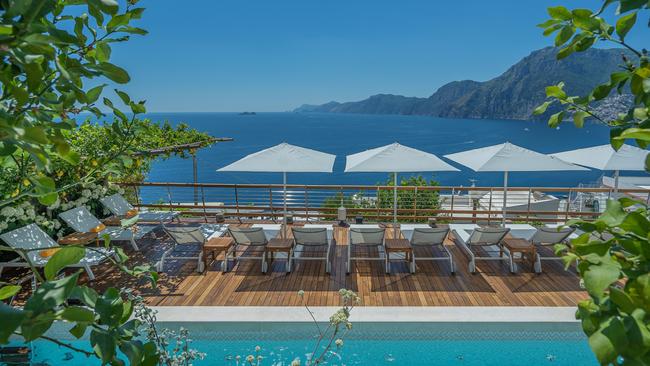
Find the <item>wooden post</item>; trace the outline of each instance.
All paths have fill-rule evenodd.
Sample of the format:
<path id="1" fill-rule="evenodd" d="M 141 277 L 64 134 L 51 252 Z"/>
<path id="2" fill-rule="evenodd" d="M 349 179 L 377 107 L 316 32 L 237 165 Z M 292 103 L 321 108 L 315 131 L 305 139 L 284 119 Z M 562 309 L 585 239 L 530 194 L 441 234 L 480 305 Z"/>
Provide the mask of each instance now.
<path id="1" fill-rule="evenodd" d="M 455 190 L 452 186 L 451 198 L 451 202 L 450 211 L 451 211 L 450 216 L 450 221 L 453 222 L 454 208 L 454 203 L 455 197 L 454 199 L 455 194 Z"/>

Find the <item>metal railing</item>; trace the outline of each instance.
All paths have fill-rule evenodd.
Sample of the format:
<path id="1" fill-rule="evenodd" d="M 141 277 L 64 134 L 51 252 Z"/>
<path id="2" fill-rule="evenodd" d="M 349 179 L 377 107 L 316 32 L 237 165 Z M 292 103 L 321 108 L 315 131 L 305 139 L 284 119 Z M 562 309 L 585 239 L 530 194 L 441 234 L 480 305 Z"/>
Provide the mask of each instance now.
<path id="1" fill-rule="evenodd" d="M 145 182 L 141 183 L 119 183 L 124 187 L 136 206 L 157 209 L 180 210 L 186 215 L 208 217 L 219 211 L 229 218 L 276 220 L 284 215 L 284 199 L 283 186 L 276 184 L 239 184 Z M 435 217 L 440 221 L 457 222 L 498 223 L 503 217 L 503 187 L 398 186 L 398 204 L 397 217 L 399 222 L 416 222 Z M 298 220 L 316 221 L 337 219 L 337 207 L 346 206 L 349 219 L 359 216 L 371 221 L 390 221 L 393 217 L 393 186 L 349 185 L 300 185 L 292 184 L 287 186 L 286 204 L 288 213 Z M 593 195 L 613 197 L 613 190 L 608 188 L 524 187 L 509 187 L 507 194 L 506 217 L 509 222 L 562 222 L 574 218 L 593 218 L 601 213 L 586 206 L 573 204 L 576 195 Z M 650 190 L 640 189 L 620 189 L 618 194 L 625 194 L 650 202 Z"/>

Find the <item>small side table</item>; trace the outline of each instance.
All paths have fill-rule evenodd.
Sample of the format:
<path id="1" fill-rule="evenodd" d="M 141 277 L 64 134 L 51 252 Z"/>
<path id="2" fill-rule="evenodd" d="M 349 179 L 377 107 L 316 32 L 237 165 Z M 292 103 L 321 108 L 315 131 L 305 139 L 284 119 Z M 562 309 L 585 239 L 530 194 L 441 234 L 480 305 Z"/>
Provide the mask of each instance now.
<path id="1" fill-rule="evenodd" d="M 60 245 L 86 245 L 90 244 L 94 242 L 98 239 L 98 234 L 94 232 L 75 232 L 58 239 L 57 243 Z"/>
<path id="2" fill-rule="evenodd" d="M 271 265 L 274 259 L 274 253 L 286 253 L 287 256 L 286 271 L 288 274 L 291 270 L 291 256 L 293 249 L 294 239 L 289 239 L 275 238 L 268 241 L 266 248 L 266 252 L 270 255 L 269 266 Z"/>
<path id="3" fill-rule="evenodd" d="M 212 257 L 212 262 L 216 260 L 217 256 L 222 252 L 224 253 L 224 259 L 221 265 L 222 272 L 227 272 L 228 268 L 228 263 L 229 259 L 228 257 L 230 250 L 234 245 L 234 240 L 230 237 L 217 237 L 208 240 L 203 247 L 203 258 L 206 269 L 208 266 L 208 258 L 211 253 Z"/>
<path id="4" fill-rule="evenodd" d="M 519 238 L 514 238 L 510 237 L 506 238 L 502 241 L 503 246 L 500 251 L 500 255 L 504 254 L 503 253 L 503 248 L 504 247 L 509 251 L 514 263 L 515 259 L 514 254 L 519 253 L 522 261 L 525 257 L 530 261 L 532 269 L 534 270 L 536 255 L 536 248 L 532 243 L 527 240 Z M 512 269 L 511 267 L 511 272 L 515 272 L 514 265 Z"/>
<path id="5" fill-rule="evenodd" d="M 409 262 L 410 273 L 415 273 L 415 264 L 413 260 L 413 252 L 409 240 L 405 239 L 385 239 L 386 259 L 386 272 L 390 274 L 390 253 L 404 253 L 404 260 Z"/>

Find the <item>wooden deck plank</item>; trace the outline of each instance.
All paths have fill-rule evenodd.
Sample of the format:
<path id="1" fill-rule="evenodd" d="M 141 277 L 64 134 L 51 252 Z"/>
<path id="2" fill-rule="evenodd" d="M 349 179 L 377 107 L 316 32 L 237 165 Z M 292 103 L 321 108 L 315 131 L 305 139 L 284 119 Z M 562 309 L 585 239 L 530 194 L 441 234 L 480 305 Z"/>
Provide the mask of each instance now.
<path id="1" fill-rule="evenodd" d="M 392 263 L 391 274 L 385 274 L 382 262 L 356 262 L 349 275 L 344 274 L 347 251 L 347 228 L 334 227 L 335 246 L 332 251 L 332 269 L 330 274 L 325 274 L 325 264 L 321 261 L 296 261 L 290 274 L 284 274 L 285 260 L 274 261 L 271 273 L 261 274 L 259 261 L 243 261 L 226 273 L 221 273 L 218 261 L 209 266 L 203 274 L 195 272 L 195 261 L 175 261 L 168 264 L 160 277 L 158 288 L 154 290 L 142 280 L 132 278 L 117 271 L 109 265 L 98 266 L 94 272 L 97 279 L 89 284 L 100 291 L 109 286 L 133 286 L 149 305 L 254 306 L 295 306 L 304 304 L 296 292 L 305 290 L 304 302 L 311 306 L 340 306 L 338 290 L 344 287 L 356 291 L 362 299 L 361 306 L 574 306 L 588 295 L 580 287 L 578 278 L 573 270 L 565 271 L 559 262 L 544 262 L 544 273 L 538 275 L 530 272 L 530 266 L 521 265 L 518 273 L 510 274 L 507 264 L 498 262 L 478 262 L 479 274 L 469 274 L 467 257 L 450 240 L 444 244 L 452 251 L 456 266 L 456 275 L 451 275 L 447 261 L 418 261 L 416 274 L 409 273 L 407 263 L 396 261 Z M 149 234 L 138 242 L 143 251 L 137 253 L 127 250 L 134 265 L 148 262 L 154 264 L 172 243 L 160 230 Z M 11 276 L 12 270 L 6 269 L 2 276 Z M 81 283 L 88 283 L 86 276 L 82 275 Z"/>

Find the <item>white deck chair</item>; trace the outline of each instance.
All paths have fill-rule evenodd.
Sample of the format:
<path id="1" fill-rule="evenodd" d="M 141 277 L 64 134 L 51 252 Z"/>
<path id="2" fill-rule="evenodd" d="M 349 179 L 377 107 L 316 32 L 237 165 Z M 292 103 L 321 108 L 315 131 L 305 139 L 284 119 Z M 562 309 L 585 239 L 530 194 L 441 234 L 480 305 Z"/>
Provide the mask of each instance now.
<path id="1" fill-rule="evenodd" d="M 121 194 L 115 194 L 113 195 L 104 197 L 99 200 L 105 208 L 107 208 L 113 215 L 120 216 L 126 215 L 129 211 L 135 209 Z M 179 215 L 180 217 L 180 212 L 174 211 L 143 211 L 138 213 L 139 221 L 144 222 L 159 222 L 157 223 L 170 222 L 176 220 L 180 222 Z"/>
<path id="2" fill-rule="evenodd" d="M 310 227 L 308 224 L 303 227 L 292 227 L 292 231 L 294 240 L 294 248 L 289 263 L 289 271 L 294 260 L 324 260 L 326 264 L 326 273 L 331 273 L 331 266 L 330 255 L 332 243 L 332 227 Z M 307 252 L 307 248 L 316 248 L 318 247 L 325 247 L 326 256 L 313 256 L 305 257 L 301 256 L 302 253 Z"/>
<path id="3" fill-rule="evenodd" d="M 266 274 L 268 267 L 266 260 L 267 253 L 266 248 L 268 242 L 267 235 L 262 227 L 252 227 L 248 228 L 236 227 L 229 227 L 228 231 L 235 243 L 234 249 L 232 251 L 234 261 L 245 260 L 261 260 L 262 272 Z M 246 251 L 249 249 L 261 249 L 261 256 L 250 255 L 246 255 Z"/>
<path id="4" fill-rule="evenodd" d="M 59 217 L 63 220 L 74 230 L 78 232 L 90 232 L 95 228 L 102 224 L 95 216 L 90 213 L 86 207 L 82 206 L 77 208 L 66 211 L 59 214 Z M 111 241 L 129 241 L 134 250 L 138 251 L 139 249 L 136 243 L 132 228 L 124 228 L 115 226 L 113 227 L 106 227 L 105 229 L 98 233 L 100 240 L 104 235 L 108 234 Z"/>
<path id="5" fill-rule="evenodd" d="M 453 230 L 454 238 L 455 243 L 470 257 L 469 270 L 472 274 L 476 272 L 476 260 L 492 260 L 509 261 L 510 271 L 514 273 L 514 265 L 512 257 L 507 249 L 502 246 L 502 241 L 511 229 L 507 228 L 495 228 L 490 227 L 486 228 L 477 228 L 472 230 L 470 235 L 467 230 Z M 489 254 L 497 252 L 498 256 L 478 256 L 472 248 L 480 247 Z M 497 247 L 495 250 L 489 247 Z M 502 254 L 506 254 L 505 258 Z"/>
<path id="6" fill-rule="evenodd" d="M 382 228 L 377 225 L 370 225 L 366 226 L 358 225 L 351 225 L 348 231 L 348 255 L 346 267 L 346 273 L 349 274 L 351 270 L 351 265 L 352 261 L 384 261 L 386 273 L 389 272 L 388 256 L 386 255 L 385 246 L 385 228 Z M 359 257 L 353 256 L 353 247 L 358 247 L 369 248 L 376 247 L 379 253 L 379 257 Z"/>
<path id="7" fill-rule="evenodd" d="M 35 224 L 31 224 L 0 235 L 0 238 L 12 248 L 18 248 L 27 250 L 34 249 L 45 249 L 59 246 L 59 245 L 39 227 Z M 87 273 L 90 280 L 96 279 L 90 266 L 95 266 L 108 259 L 109 256 L 114 255 L 114 251 L 106 248 L 99 247 L 91 249 L 86 249 L 85 257 L 75 264 L 69 267 L 84 268 Z M 20 257 L 8 262 L 4 262 L 0 263 L 0 275 L 4 267 L 30 267 L 30 264 L 35 267 L 44 267 L 50 258 L 50 257 L 45 258 L 41 256 L 39 250 L 33 250 L 23 254 L 19 253 Z"/>
<path id="8" fill-rule="evenodd" d="M 415 273 L 415 265 L 417 260 L 423 260 L 434 261 L 441 260 L 449 262 L 451 273 L 455 273 L 455 268 L 451 252 L 444 246 L 444 242 L 447 237 L 450 230 L 447 227 L 433 228 L 427 225 L 412 225 L 406 224 L 402 226 L 401 231 L 405 239 L 409 240 L 410 243 L 413 248 L 411 270 L 411 272 Z M 416 250 L 417 247 L 423 248 L 424 247 L 432 248 L 432 250 L 436 248 L 442 249 L 446 256 L 428 257 L 417 257 Z"/>
<path id="9" fill-rule="evenodd" d="M 541 248 L 546 247 L 551 247 L 556 244 L 566 242 L 568 238 L 572 235 L 575 229 L 568 227 L 562 228 L 540 227 L 537 230 L 530 240 L 531 243 Z M 542 257 L 537 250 L 534 269 L 536 273 L 540 273 L 542 270 L 542 260 L 562 260 L 561 257 L 556 256 L 548 257 Z"/>
<path id="10" fill-rule="evenodd" d="M 173 239 L 173 246 L 163 253 L 162 257 L 156 266 L 158 271 L 163 272 L 165 261 L 170 259 L 183 260 L 197 260 L 197 272 L 203 273 L 205 265 L 203 259 L 203 247 L 207 239 L 201 226 L 169 226 L 162 224 L 163 230 Z M 195 255 L 187 255 L 188 252 Z M 181 254 L 173 255 L 180 252 Z"/>

